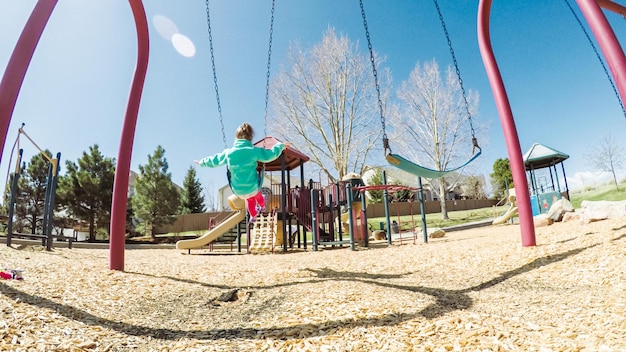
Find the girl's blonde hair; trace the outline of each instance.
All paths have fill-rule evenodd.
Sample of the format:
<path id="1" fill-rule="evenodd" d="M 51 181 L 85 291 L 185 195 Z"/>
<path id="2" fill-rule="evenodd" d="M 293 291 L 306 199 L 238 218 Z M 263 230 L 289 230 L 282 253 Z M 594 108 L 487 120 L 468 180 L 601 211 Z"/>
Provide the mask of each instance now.
<path id="1" fill-rule="evenodd" d="M 236 129 L 236 139 L 245 139 L 251 141 L 253 141 L 252 140 L 254 136 L 254 131 L 251 125 L 247 123 L 244 123 Z"/>

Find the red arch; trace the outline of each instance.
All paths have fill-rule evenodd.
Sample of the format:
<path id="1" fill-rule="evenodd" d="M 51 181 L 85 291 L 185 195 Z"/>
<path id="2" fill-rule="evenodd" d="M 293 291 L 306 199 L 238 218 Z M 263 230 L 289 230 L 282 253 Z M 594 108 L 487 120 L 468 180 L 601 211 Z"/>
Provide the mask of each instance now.
<path id="1" fill-rule="evenodd" d="M 110 233 L 110 269 L 117 270 L 124 270 L 124 254 L 127 199 L 131 158 L 136 124 L 148 64 L 149 52 L 149 43 L 148 26 L 144 8 L 141 0 L 129 0 L 136 26 L 138 42 L 138 51 L 137 62 L 128 100 L 126 112 L 119 147 L 113 193 Z M 0 85 L 0 150 L 4 150 L 8 129 L 23 80 L 37 45 L 45 27 L 57 3 L 57 0 L 39 0 L 35 6 L 22 32 L 10 59 Z"/>
<path id="2" fill-rule="evenodd" d="M 138 45 L 137 62 L 128 100 L 126 113 L 120 141 L 113 192 L 110 232 L 110 270 L 124 270 L 125 230 L 130 166 L 137 118 L 148 65 L 149 53 L 149 39 L 148 26 L 144 8 L 141 0 L 129 0 L 133 13 L 136 25 Z"/>
<path id="3" fill-rule="evenodd" d="M 505 137 L 513 177 L 515 185 L 527 185 L 526 173 L 515 124 L 504 85 L 491 46 L 489 32 L 489 17 L 492 0 L 481 0 L 479 4 L 478 17 L 478 32 L 480 50 L 495 99 Z M 622 100 L 626 94 L 626 59 L 623 51 L 610 25 L 601 10 L 602 7 L 621 14 L 626 12 L 625 8 L 609 0 L 577 0 L 578 5 L 583 13 L 593 32 L 607 61 Z M 535 246 L 535 232 L 529 194 L 527 187 L 520 187 L 516 190 L 523 246 Z"/>
<path id="4" fill-rule="evenodd" d="M 26 73 L 36 47 L 53 10 L 57 4 L 57 0 L 39 0 L 35 6 L 16 44 L 16 46 L 11 56 L 0 84 L 0 151 L 4 150 L 8 129 L 18 96 Z"/>

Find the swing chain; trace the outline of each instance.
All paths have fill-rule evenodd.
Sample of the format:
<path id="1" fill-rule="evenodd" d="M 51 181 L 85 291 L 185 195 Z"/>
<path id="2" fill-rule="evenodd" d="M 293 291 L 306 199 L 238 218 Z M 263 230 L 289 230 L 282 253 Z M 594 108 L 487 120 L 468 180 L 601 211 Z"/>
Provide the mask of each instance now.
<path id="1" fill-rule="evenodd" d="M 383 134 L 383 144 L 385 153 L 388 149 L 391 154 L 391 149 L 390 149 L 387 135 L 386 130 L 384 112 L 380 89 L 379 81 L 375 61 L 368 25 L 364 8 L 363 1 L 359 0 L 360 7 L 367 41 L 367 44 L 370 56 L 370 60 L 374 77 L 375 82 L 375 86 L 377 94 L 378 104 Z"/>
<path id="2" fill-rule="evenodd" d="M 271 15 L 270 22 L 269 35 L 268 56 L 267 61 L 266 84 L 265 104 L 264 121 L 264 135 L 267 136 L 267 121 L 269 101 L 270 81 L 271 56 L 272 52 L 273 32 L 274 17 L 275 7 L 275 0 L 272 0 Z M 265 138 L 264 141 L 265 144 Z"/>
<path id="3" fill-rule="evenodd" d="M 602 67 L 617 98 L 621 108 L 624 116 L 626 117 L 626 110 L 615 85 L 607 68 L 602 58 L 584 26 L 579 17 L 576 13 L 568 0 L 564 0 L 568 7 L 570 11 L 571 11 L 583 32 L 594 51 Z"/>
<path id="4" fill-rule="evenodd" d="M 477 139 L 475 136 L 475 131 L 473 126 L 472 119 L 466 93 L 457 60 L 447 28 L 440 8 L 437 0 L 433 0 L 446 38 L 449 49 L 453 62 L 464 102 L 465 108 L 471 131 L 473 149 L 474 148 L 482 149 L 478 145 Z"/>
<path id="5" fill-rule="evenodd" d="M 212 33 L 210 17 L 210 11 L 209 0 L 206 0 L 206 13 L 208 30 L 210 51 L 211 60 L 213 77 L 216 97 L 217 106 L 221 128 L 222 135 L 224 144 L 227 149 L 228 146 L 226 139 L 225 129 L 224 125 L 219 93 L 217 76 L 214 53 Z"/>

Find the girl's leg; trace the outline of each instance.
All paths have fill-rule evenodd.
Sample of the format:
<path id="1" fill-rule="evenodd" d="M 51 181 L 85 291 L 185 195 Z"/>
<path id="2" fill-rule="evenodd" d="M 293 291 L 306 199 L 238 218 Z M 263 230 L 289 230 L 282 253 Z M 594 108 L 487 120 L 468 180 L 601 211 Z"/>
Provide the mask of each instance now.
<path id="1" fill-rule="evenodd" d="M 252 218 L 255 218 L 258 214 L 256 207 L 257 202 L 254 196 L 246 199 L 246 206 L 249 213 Z"/>
<path id="2" fill-rule="evenodd" d="M 259 191 L 254 197 L 256 202 L 262 210 L 263 209 L 265 208 L 265 199 L 261 191 Z"/>

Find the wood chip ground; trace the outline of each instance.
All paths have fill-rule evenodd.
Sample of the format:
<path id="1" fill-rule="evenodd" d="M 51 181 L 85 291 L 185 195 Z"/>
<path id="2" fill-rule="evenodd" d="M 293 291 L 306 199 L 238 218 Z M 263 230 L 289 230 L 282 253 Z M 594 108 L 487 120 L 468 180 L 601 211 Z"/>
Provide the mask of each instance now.
<path id="1" fill-rule="evenodd" d="M 584 224 L 574 221 L 536 229 L 537 247 L 522 247 L 519 225 L 492 226 L 447 233 L 446 237 L 388 247 L 382 240 L 368 249 L 331 249 L 274 254 L 250 255 L 198 252 L 191 255 L 172 249 L 126 249 L 124 271 L 109 270 L 109 249 L 56 248 L 48 253 L 39 245 L 0 247 L 0 266 L 24 269 L 24 280 L 0 280 L 0 351 L 509 351 L 626 351 L 626 218 Z"/>

